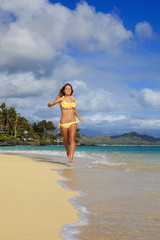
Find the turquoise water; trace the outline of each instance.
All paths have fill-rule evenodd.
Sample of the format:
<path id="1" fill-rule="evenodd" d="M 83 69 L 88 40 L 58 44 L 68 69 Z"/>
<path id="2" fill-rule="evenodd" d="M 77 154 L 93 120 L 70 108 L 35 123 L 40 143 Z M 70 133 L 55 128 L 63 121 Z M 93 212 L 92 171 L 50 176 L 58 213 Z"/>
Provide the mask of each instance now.
<path id="1" fill-rule="evenodd" d="M 71 180 L 63 182 L 63 186 L 81 192 L 81 197 L 71 202 L 79 211 L 79 215 L 81 219 L 80 223 L 67 225 L 62 229 L 61 236 L 67 240 L 76 239 L 103 240 L 128 240 L 143 239 L 160 240 L 160 151 L 160 147 L 156 146 L 77 146 L 74 159 L 74 164 L 70 167 L 65 168 L 68 160 L 63 146 L 16 146 L 14 147 L 0 147 L 0 152 L 12 153 L 26 155 L 37 160 L 46 161 L 51 163 L 51 169 L 54 169 L 54 163 L 66 165 L 64 169 L 60 170 L 60 174 Z"/>
<path id="2" fill-rule="evenodd" d="M 118 167 L 126 171 L 132 171 L 133 169 L 150 170 L 155 170 L 160 168 L 160 146 L 76 146 L 75 159 L 74 167 L 82 167 L 93 168 L 91 167 L 99 168 Z M 54 159 L 67 156 L 66 155 L 64 146 L 10 146 L 8 147 L 0 147 L 0 152 L 24 154 L 32 154 L 33 156 L 40 155 L 40 156 L 44 155 L 50 159 L 54 158 Z"/>
<path id="3" fill-rule="evenodd" d="M 97 152 L 120 152 L 137 153 L 145 153 L 160 154 L 160 146 L 76 146 L 76 151 Z M 0 147 L 0 151 L 7 151 L 17 150 L 21 151 L 28 150 L 53 151 L 65 151 L 65 150 L 64 146 L 7 146 L 5 147 Z"/>

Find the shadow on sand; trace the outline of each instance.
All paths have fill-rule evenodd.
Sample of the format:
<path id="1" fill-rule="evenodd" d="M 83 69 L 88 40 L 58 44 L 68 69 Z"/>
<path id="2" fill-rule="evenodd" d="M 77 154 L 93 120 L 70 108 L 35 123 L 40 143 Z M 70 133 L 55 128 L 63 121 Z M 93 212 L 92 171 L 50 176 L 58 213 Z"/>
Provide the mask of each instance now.
<path id="1" fill-rule="evenodd" d="M 39 158 L 35 160 L 38 162 L 46 162 L 54 164 L 63 165 L 64 166 L 71 167 L 72 165 L 73 164 L 69 163 L 65 162 L 67 163 L 58 161 L 49 160 L 41 159 Z"/>

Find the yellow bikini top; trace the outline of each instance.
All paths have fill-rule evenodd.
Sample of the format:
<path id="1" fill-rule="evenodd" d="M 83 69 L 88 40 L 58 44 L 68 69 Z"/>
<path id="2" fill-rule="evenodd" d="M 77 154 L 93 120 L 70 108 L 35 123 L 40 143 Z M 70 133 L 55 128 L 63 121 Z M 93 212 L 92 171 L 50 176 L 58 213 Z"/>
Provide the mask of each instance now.
<path id="1" fill-rule="evenodd" d="M 71 103 L 65 102 L 64 99 L 64 95 L 63 97 L 63 101 L 61 103 L 61 107 L 64 109 L 74 109 L 76 106 L 77 105 L 74 97 L 71 96 L 71 97 L 74 101 Z"/>

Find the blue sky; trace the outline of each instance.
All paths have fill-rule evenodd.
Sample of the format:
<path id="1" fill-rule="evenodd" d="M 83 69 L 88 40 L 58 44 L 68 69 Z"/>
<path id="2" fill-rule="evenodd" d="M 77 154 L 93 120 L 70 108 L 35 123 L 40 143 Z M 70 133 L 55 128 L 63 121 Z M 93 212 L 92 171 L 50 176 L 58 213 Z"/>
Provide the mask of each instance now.
<path id="1" fill-rule="evenodd" d="M 127 29 L 131 29 L 133 32 L 137 22 L 142 22 L 144 21 L 149 22 L 152 24 L 155 31 L 159 31 L 159 20 L 160 2 L 156 0 L 151 1 L 139 0 L 130 1 L 126 0 L 111 0 L 103 1 L 93 0 L 89 0 L 87 1 L 86 1 L 89 5 L 94 6 L 97 12 L 109 13 L 114 12 L 118 14 L 122 20 L 124 24 L 124 25 Z M 51 3 L 60 3 L 69 8 L 73 10 L 75 9 L 77 4 L 79 1 L 71 0 L 73 1 L 62 0 L 64 1 L 58 1 L 50 0 Z"/>
<path id="2" fill-rule="evenodd" d="M 159 14 L 160 4 L 157 0 L 149 1 L 137 0 L 133 1 L 123 0 L 97 1 L 66 1 L 26 0 L 22 1 L 16 0 L 8 1 L 2 0 L 0 4 L 0 93 L 0 103 L 6 102 L 9 107 L 13 106 L 30 121 L 52 120 L 55 124 L 59 124 L 60 114 L 59 106 L 47 108 L 47 103 L 55 97 L 60 87 L 67 82 L 72 83 L 74 90 L 74 95 L 78 101 L 77 109 L 80 115 L 85 121 L 84 125 L 80 122 L 78 126 L 83 134 L 90 136 L 107 134 L 112 135 L 133 131 L 144 134 L 160 137 L 160 70 L 159 66 L 160 58 L 160 19 Z"/>

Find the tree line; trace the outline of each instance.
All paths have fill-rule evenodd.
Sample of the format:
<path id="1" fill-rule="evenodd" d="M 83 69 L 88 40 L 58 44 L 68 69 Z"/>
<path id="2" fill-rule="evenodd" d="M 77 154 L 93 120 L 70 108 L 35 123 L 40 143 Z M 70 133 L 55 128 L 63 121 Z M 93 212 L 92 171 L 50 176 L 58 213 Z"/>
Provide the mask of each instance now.
<path id="1" fill-rule="evenodd" d="M 22 140 L 26 139 L 41 140 L 48 138 L 51 140 L 56 138 L 53 134 L 53 132 L 56 128 L 53 122 L 49 121 L 43 120 L 37 123 L 36 122 L 32 123 L 24 117 L 19 114 L 21 113 L 17 113 L 17 112 L 14 107 L 7 108 L 6 103 L 2 103 L 0 107 L 0 135 L 2 139 L 3 135 L 5 137 L 17 138 Z"/>

